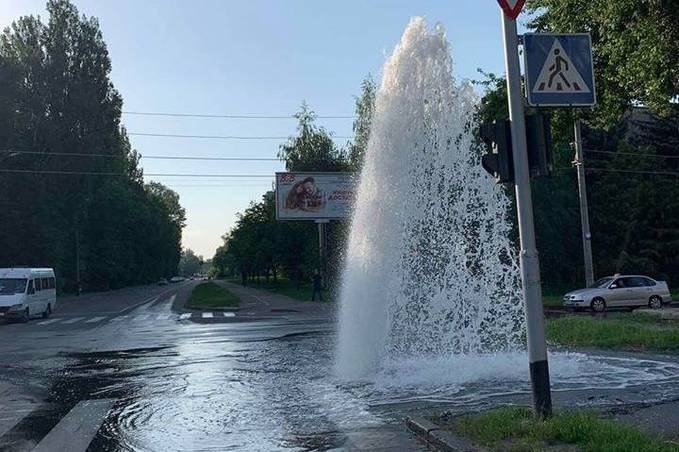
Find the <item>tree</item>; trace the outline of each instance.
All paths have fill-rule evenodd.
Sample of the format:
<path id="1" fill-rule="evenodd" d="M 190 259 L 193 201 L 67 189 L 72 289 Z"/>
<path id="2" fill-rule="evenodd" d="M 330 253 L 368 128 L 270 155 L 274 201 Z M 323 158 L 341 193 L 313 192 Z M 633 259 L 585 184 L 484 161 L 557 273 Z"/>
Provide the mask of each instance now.
<path id="1" fill-rule="evenodd" d="M 355 102 L 356 118 L 353 123 L 354 140 L 348 144 L 349 154 L 349 168 L 353 171 L 359 172 L 363 163 L 364 155 L 368 145 L 372 120 L 374 112 L 377 87 L 374 80 L 370 74 L 363 80 L 361 87 L 361 95 L 355 98 Z"/>
<path id="2" fill-rule="evenodd" d="M 580 0 L 528 0 L 528 11 L 535 15 L 527 26 L 537 32 L 546 31 L 562 33 L 579 32 L 589 32 L 592 38 L 598 105 L 594 112 L 599 124 L 614 125 L 631 106 L 641 104 L 664 116 L 668 116 L 679 94 L 679 10 L 676 0 L 619 0 L 615 1 L 597 0 L 584 2 Z"/>
<path id="3" fill-rule="evenodd" d="M 304 102 L 299 112 L 294 115 L 298 121 L 297 134 L 289 138 L 287 142 L 280 146 L 278 157 L 285 162 L 287 171 L 342 171 L 346 169 L 347 161 L 344 152 L 335 145 L 330 134 L 323 128 L 315 125 L 316 114 Z"/>
<path id="4" fill-rule="evenodd" d="M 188 248 L 182 250 L 178 271 L 181 276 L 188 277 L 201 272 L 202 267 L 204 263 L 203 257 L 196 255 L 194 251 Z"/>
<path id="5" fill-rule="evenodd" d="M 120 123 L 122 99 L 110 80 L 111 62 L 96 18 L 81 17 L 73 4 L 65 0 L 50 0 L 47 4 L 49 19 L 45 24 L 38 17 L 28 16 L 18 19 L 0 35 L 0 145 L 0 162 L 3 169 L 29 171 L 25 173 L 0 173 L 0 208 L 4 214 L 0 227 L 0 266 L 23 265 L 55 267 L 61 290 L 74 291 L 79 282 L 85 289 L 99 290 L 149 282 L 161 276 L 174 275 L 179 260 L 181 232 L 186 217 L 176 194 L 159 184 L 144 186 L 138 153 L 131 147 L 125 130 Z"/>

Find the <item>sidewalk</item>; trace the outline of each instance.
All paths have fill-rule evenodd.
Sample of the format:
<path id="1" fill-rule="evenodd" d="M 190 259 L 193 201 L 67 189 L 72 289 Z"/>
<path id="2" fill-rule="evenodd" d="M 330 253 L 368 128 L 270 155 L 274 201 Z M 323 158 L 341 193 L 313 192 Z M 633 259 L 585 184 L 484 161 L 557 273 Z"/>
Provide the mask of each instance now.
<path id="1" fill-rule="evenodd" d="M 319 318 L 330 319 L 334 316 L 335 308 L 334 303 L 330 303 L 301 301 L 289 297 L 264 290 L 245 287 L 232 283 L 220 280 L 215 280 L 215 282 L 229 289 L 240 301 L 240 308 L 237 312 L 237 316 L 243 318 L 273 318 L 282 316 L 299 315 L 305 317 L 315 317 Z"/>

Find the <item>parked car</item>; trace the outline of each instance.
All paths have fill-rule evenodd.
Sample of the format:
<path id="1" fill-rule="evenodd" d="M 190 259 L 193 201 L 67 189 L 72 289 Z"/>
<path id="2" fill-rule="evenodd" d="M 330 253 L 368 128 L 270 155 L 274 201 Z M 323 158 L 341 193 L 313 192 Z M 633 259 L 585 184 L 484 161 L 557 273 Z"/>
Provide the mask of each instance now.
<path id="1" fill-rule="evenodd" d="M 649 277 L 641 275 L 616 275 L 602 278 L 595 282 L 591 287 L 570 292 L 564 295 L 563 302 L 564 307 L 575 309 L 584 308 L 590 309 L 595 312 L 604 312 L 607 308 L 620 307 L 626 307 L 632 309 L 643 306 L 647 306 L 652 309 L 660 309 L 663 305 L 671 302 L 671 295 L 667 283 L 663 281 L 657 281 Z"/>
<path id="2" fill-rule="evenodd" d="M 54 270 L 50 268 L 1 268 L 0 273 L 0 318 L 28 322 L 31 317 L 39 315 L 45 318 L 49 317 L 56 305 L 56 283 Z"/>
<path id="3" fill-rule="evenodd" d="M 161 286 L 169 285 L 168 284 L 168 280 L 164 278 L 162 278 L 158 281 L 158 285 Z"/>

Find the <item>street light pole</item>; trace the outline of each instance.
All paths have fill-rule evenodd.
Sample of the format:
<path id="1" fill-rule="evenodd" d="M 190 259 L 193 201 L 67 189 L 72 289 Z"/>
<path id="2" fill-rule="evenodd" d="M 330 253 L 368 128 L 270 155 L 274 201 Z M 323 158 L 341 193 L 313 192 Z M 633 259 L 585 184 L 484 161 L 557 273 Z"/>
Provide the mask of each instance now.
<path id="1" fill-rule="evenodd" d="M 575 149 L 575 159 L 573 163 L 576 167 L 577 172 L 581 221 L 583 250 L 585 271 L 586 287 L 590 287 L 594 281 L 593 261 L 591 243 L 591 235 L 588 212 L 588 205 L 586 185 L 581 128 L 581 119 L 576 119 L 574 125 Z"/>
<path id="2" fill-rule="evenodd" d="M 544 328 L 544 323 L 538 254 L 535 242 L 535 236 L 525 128 L 523 98 L 521 90 L 521 78 L 518 51 L 518 38 L 516 21 L 501 12 L 509 110 L 511 130 L 518 224 L 521 248 L 520 255 L 521 276 L 527 329 L 527 343 L 534 410 L 541 418 L 551 416 L 552 408 L 548 364 Z"/>

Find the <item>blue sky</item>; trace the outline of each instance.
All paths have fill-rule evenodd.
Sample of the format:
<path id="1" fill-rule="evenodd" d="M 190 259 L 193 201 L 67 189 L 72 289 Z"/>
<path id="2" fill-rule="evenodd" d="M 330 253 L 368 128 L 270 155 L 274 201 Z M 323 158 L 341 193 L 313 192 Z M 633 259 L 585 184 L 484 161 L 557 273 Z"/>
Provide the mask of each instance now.
<path id="1" fill-rule="evenodd" d="M 499 73 L 503 70 L 499 8 L 494 0 L 454 0 L 424 1 L 398 0 L 325 2 L 296 0 L 187 1 L 171 0 L 75 0 L 81 14 L 98 17 L 113 63 L 112 80 L 124 99 L 125 111 L 167 112 L 238 115 L 287 115 L 296 112 L 304 99 L 319 115 L 352 115 L 362 79 L 371 72 L 378 80 L 382 64 L 397 42 L 411 15 L 426 16 L 430 26 L 440 21 L 447 30 L 458 80 L 478 78 L 477 69 Z M 188 219 L 182 243 L 209 258 L 221 241 L 220 236 L 233 225 L 236 215 L 264 193 L 273 179 L 221 179 L 174 177 L 150 178 L 166 183 L 180 194 Z M 210 135 L 288 136 L 294 132 L 295 120 L 249 120 L 145 117 L 126 115 L 122 118 L 129 132 Z M 144 155 L 176 155 L 254 157 L 275 157 L 281 140 L 253 141 L 206 140 L 131 136 L 133 145 Z M 271 174 L 284 168 L 278 162 L 215 162 L 142 160 L 145 173 L 238 174 Z M 0 0 L 0 22 L 3 27 L 20 15 L 39 14 L 45 19 L 44 0 Z M 351 119 L 318 120 L 338 136 L 351 135 Z"/>

